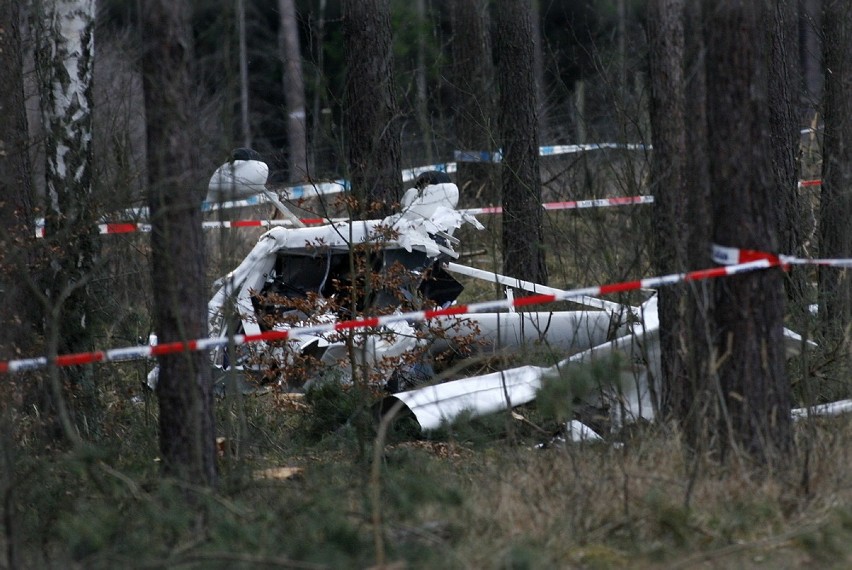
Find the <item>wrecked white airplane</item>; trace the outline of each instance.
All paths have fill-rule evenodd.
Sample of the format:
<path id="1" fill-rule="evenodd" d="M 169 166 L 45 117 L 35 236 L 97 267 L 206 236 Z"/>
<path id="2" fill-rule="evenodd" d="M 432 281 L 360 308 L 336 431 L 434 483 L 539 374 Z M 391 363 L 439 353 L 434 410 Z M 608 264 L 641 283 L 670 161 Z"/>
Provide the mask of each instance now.
<path id="1" fill-rule="evenodd" d="M 238 347 L 232 363 L 224 349 L 213 355 L 214 364 L 223 369 L 234 367 L 261 375 L 266 382 L 279 382 L 283 389 L 303 389 L 309 383 L 330 378 L 351 382 L 352 370 L 367 370 L 371 381 L 393 393 L 381 406 L 413 417 L 421 430 L 433 430 L 465 413 L 480 416 L 532 402 L 543 382 L 573 367 L 618 353 L 622 356 L 619 376 L 586 397 L 587 403 L 607 412 L 613 429 L 638 419 L 652 420 L 655 415 L 655 388 L 660 377 L 659 326 L 655 294 L 649 291 L 648 300 L 637 308 L 591 297 L 572 298 L 587 310 L 524 312 L 480 312 L 442 317 L 427 324 L 401 321 L 368 331 L 333 332 L 291 337 L 280 343 Z M 466 223 L 482 230 L 483 226 L 472 216 L 457 210 L 459 190 L 445 173 L 434 171 L 421 174 L 402 199 L 401 212 L 379 220 L 338 222 L 316 227 L 277 227 L 262 235 L 243 263 L 217 282 L 218 289 L 208 304 L 210 335 L 218 338 L 350 320 L 365 313 L 382 314 L 453 305 L 464 287 L 450 274 L 454 273 L 534 293 L 549 294 L 560 290 L 459 264 L 454 231 Z M 550 367 L 527 366 L 436 384 L 431 359 L 449 349 L 514 350 L 538 344 L 549 347 L 556 355 L 573 354 Z M 267 171 L 253 163 L 259 158 L 249 152 L 237 154 L 211 178 L 210 199 L 239 196 L 256 190 Z M 570 432 L 580 439 L 598 438 L 598 434 L 574 420 Z M 233 191 L 238 171 L 251 174 L 249 186 Z M 791 351 L 799 350 L 802 339 L 790 331 L 784 331 Z M 272 201 L 288 220 L 299 220 L 277 199 Z M 156 383 L 156 369 L 149 377 L 149 385 Z"/>
<path id="2" fill-rule="evenodd" d="M 342 222 L 309 228 L 276 228 L 262 235 L 254 249 L 236 269 L 217 283 L 218 290 L 209 303 L 210 335 L 255 334 L 278 327 L 295 328 L 321 322 L 347 320 L 364 311 L 385 312 L 420 309 L 426 304 L 442 308 L 454 303 L 464 287 L 452 276 L 453 272 L 542 293 L 549 288 L 460 265 L 453 232 L 464 223 L 483 228 L 473 216 L 457 211 L 458 189 L 443 172 L 424 172 L 402 199 L 401 212 L 380 220 Z M 282 346 L 262 345 L 243 351 L 236 366 L 258 365 L 272 374 L 307 356 L 319 363 L 317 377 L 329 372 L 346 376 L 353 365 L 369 367 L 376 381 L 386 383 L 393 391 L 432 379 L 427 357 L 468 344 L 471 338 L 479 350 L 510 349 L 541 342 L 560 352 L 583 350 L 624 333 L 629 314 L 622 305 L 585 297 L 585 301 L 602 310 L 535 312 L 491 312 L 442 317 L 429 324 L 400 322 L 368 332 L 357 332 L 351 341 L 337 332 L 291 338 Z M 352 282 L 353 274 L 364 280 L 365 271 L 377 277 L 375 283 Z M 227 368 L 230 364 L 222 353 L 216 356 L 217 363 Z M 425 356 L 418 362 L 412 362 L 412 351 Z M 239 314 L 239 319 L 228 323 L 226 315 Z"/>

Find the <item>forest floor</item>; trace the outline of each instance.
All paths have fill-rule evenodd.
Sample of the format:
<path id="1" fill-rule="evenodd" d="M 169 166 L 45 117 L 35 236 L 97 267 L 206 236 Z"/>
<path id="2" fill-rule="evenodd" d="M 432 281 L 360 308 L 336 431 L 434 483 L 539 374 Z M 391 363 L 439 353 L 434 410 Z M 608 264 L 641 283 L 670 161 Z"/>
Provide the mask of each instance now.
<path id="1" fill-rule="evenodd" d="M 852 564 L 852 472 L 849 468 L 852 424 L 845 416 L 798 423 L 796 451 L 772 470 L 756 466 L 739 457 L 722 464 L 709 457 L 686 454 L 678 433 L 669 426 L 647 425 L 600 443 L 561 443 L 553 439 L 560 425 L 533 405 L 481 419 L 464 418 L 429 435 L 397 430 L 382 442 L 371 427 L 362 392 L 330 385 L 300 397 L 276 392 L 223 398 L 217 402 L 220 483 L 214 492 L 161 477 L 158 458 L 155 398 L 140 389 L 132 400 L 125 388 L 109 395 L 98 442 L 78 449 L 40 447 L 35 422 L 19 421 L 20 430 L 13 483 L 6 486 L 4 552 L 13 540 L 21 567 L 138 568 L 369 568 L 384 563 L 391 568 L 842 568 Z"/>

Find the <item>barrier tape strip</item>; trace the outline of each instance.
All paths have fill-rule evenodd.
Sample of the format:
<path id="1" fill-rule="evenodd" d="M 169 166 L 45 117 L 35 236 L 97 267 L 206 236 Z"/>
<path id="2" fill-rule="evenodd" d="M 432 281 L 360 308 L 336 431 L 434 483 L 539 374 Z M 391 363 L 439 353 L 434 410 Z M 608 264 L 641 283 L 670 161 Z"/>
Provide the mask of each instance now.
<path id="1" fill-rule="evenodd" d="M 502 159 L 500 153 L 488 153 L 484 151 L 456 151 L 456 162 L 440 163 L 402 170 L 402 182 L 409 182 L 416 179 L 421 174 L 428 171 L 439 171 L 449 173 L 457 172 L 457 162 L 498 162 Z M 341 179 L 330 182 L 325 182 L 284 188 L 280 195 L 282 200 L 295 200 L 341 193 L 349 189 L 348 181 Z M 629 150 L 644 149 L 644 145 L 618 145 L 614 143 L 603 143 L 584 145 L 565 145 L 545 147 L 540 147 L 540 156 L 547 156 L 598 149 L 615 148 L 625 148 Z M 219 210 L 260 205 L 268 202 L 267 196 L 259 194 L 245 199 L 218 203 L 204 202 L 202 206 L 202 212 L 210 212 Z M 821 186 L 821 179 L 799 180 L 799 188 Z M 134 216 L 147 215 L 147 208 L 139 208 L 126 211 Z"/>
<path id="2" fill-rule="evenodd" d="M 428 171 L 439 171 L 449 173 L 457 172 L 458 162 L 501 162 L 503 153 L 484 151 L 463 151 L 455 150 L 454 155 L 455 161 L 428 165 L 401 170 L 403 182 L 409 182 L 416 179 L 421 174 Z M 280 197 L 284 200 L 297 200 L 305 198 L 344 192 L 349 189 L 349 183 L 345 178 L 331 182 L 325 182 L 293 186 L 283 189 Z M 539 148 L 539 156 L 548 156 L 606 149 L 644 150 L 651 147 L 641 144 L 601 143 L 543 146 Z M 267 202 L 266 196 L 258 195 L 242 200 L 218 203 L 204 203 L 202 207 L 203 212 L 255 205 Z"/>
<path id="3" fill-rule="evenodd" d="M 449 173 L 457 172 L 457 162 L 496 162 L 500 161 L 499 153 L 489 153 L 482 151 L 481 160 L 474 158 L 481 151 L 454 151 L 458 153 L 462 153 L 456 162 L 442 163 L 402 170 L 403 182 L 410 182 L 422 173 L 427 171 L 436 170 Z M 344 192 L 348 187 L 348 183 L 345 179 L 329 183 L 322 183 L 286 188 L 281 195 L 282 200 L 294 200 Z M 202 211 L 206 212 L 258 205 L 268 202 L 268 198 L 263 194 L 260 194 L 241 200 L 218 203 L 202 203 Z M 542 156 L 562 154 L 559 149 L 573 149 L 577 147 L 590 147 L 582 150 L 587 150 L 603 148 L 619 148 L 615 143 L 602 143 L 591 145 L 568 145 L 549 147 L 541 147 Z M 821 179 L 800 180 L 797 187 L 801 188 L 821 186 Z M 147 208 L 137 208 L 124 211 L 126 215 L 133 217 L 147 216 Z M 629 147 L 643 147 L 643 145 L 625 145 Z M 564 152 L 579 152 L 576 150 L 567 150 Z M 470 159 L 466 161 L 463 157 L 469 155 Z M 485 157 L 486 154 L 494 156 Z M 547 150 L 553 152 L 543 152 Z"/>
<path id="4" fill-rule="evenodd" d="M 711 259 L 716 263 L 724 265 L 748 263 L 758 260 L 766 260 L 780 266 L 797 265 L 812 265 L 843 268 L 852 268 L 852 258 L 837 258 L 833 259 L 817 258 L 804 258 L 793 256 L 772 254 L 757 250 L 731 247 L 712 244 Z"/>
<path id="5" fill-rule="evenodd" d="M 289 220 L 245 220 L 223 221 L 203 221 L 201 226 L 205 229 L 228 228 L 264 227 L 283 226 L 291 226 L 292 224 Z M 151 231 L 151 224 L 147 223 L 125 222 L 118 223 L 106 223 L 98 224 L 99 233 L 103 235 L 110 234 L 120 234 L 138 232 L 146 233 Z M 329 220 L 322 218 L 302 218 L 301 221 L 307 225 L 318 225 L 329 222 Z M 36 237 L 41 238 L 45 237 L 46 228 L 42 225 L 37 227 L 35 233 Z M 330 221 L 340 221 L 336 219 Z"/>
<path id="6" fill-rule="evenodd" d="M 279 195 L 280 199 L 286 201 L 297 200 L 325 195 L 341 193 L 349 189 L 348 181 L 342 179 L 331 182 L 321 182 L 287 187 L 283 188 Z M 251 206 L 269 202 L 268 198 L 263 194 L 259 194 L 240 200 L 221 202 L 202 202 L 202 212 L 210 212 L 225 209 L 230 209 L 238 207 Z"/>
<path id="7" fill-rule="evenodd" d="M 541 204 L 545 210 L 563 210 L 618 206 L 653 203 L 653 196 L 631 196 L 600 199 L 552 202 Z M 206 229 L 287 226 L 292 225 L 289 220 L 245 220 L 223 221 L 202 221 L 202 227 Z M 98 224 L 99 234 L 119 234 L 137 232 L 151 232 L 151 227 L 150 223 L 121 222 Z M 459 209 L 461 213 L 474 215 L 497 214 L 502 213 L 502 207 L 484 207 L 478 208 Z M 326 223 L 334 223 L 348 220 L 348 218 L 300 218 L 305 225 L 320 225 Z M 45 237 L 45 227 L 41 225 L 36 228 L 35 236 L 41 238 Z"/>
<path id="8" fill-rule="evenodd" d="M 637 150 L 651 149 L 650 145 L 638 144 L 606 143 L 592 143 L 588 144 L 557 145 L 549 146 L 543 146 L 539 147 L 539 156 L 550 156 L 608 149 Z M 498 163 L 502 161 L 502 151 L 469 150 L 454 150 L 454 158 L 457 162 Z"/>
<path id="9" fill-rule="evenodd" d="M 622 197 L 572 201 L 551 202 L 542 204 L 544 210 L 582 209 L 586 208 L 609 207 L 639 204 L 648 204 L 654 202 L 654 196 L 633 196 L 631 197 Z M 461 212 L 474 215 L 487 214 L 498 214 L 502 213 L 502 207 L 497 206 L 493 207 L 473 208 L 460 210 Z"/>
<path id="10" fill-rule="evenodd" d="M 409 182 L 416 179 L 422 173 L 435 170 L 448 173 L 456 173 L 459 162 L 500 162 L 502 156 L 499 152 L 493 153 L 482 151 L 454 151 L 454 155 L 463 157 L 453 162 L 440 163 L 405 169 L 401 171 L 403 182 Z M 285 201 L 336 194 L 344 192 L 349 189 L 349 182 L 343 178 L 329 182 L 321 182 L 291 186 L 281 189 L 280 198 Z M 579 145 L 560 145 L 540 147 L 540 156 L 547 156 L 593 150 L 621 148 L 630 150 L 646 148 L 645 145 L 637 144 L 600 143 Z M 243 199 L 221 202 L 202 202 L 202 211 L 207 212 L 260 205 L 268 202 L 268 198 L 263 193 Z M 148 217 L 148 211 L 146 207 L 126 209 L 122 214 L 128 217 Z M 488 160 L 481 159 L 483 155 L 488 155 Z"/>
<path id="11" fill-rule="evenodd" d="M 348 181 L 341 179 L 330 182 L 320 182 L 287 187 L 282 189 L 279 196 L 281 200 L 289 201 L 345 192 L 349 187 Z M 267 196 L 263 194 L 257 194 L 243 199 L 220 202 L 202 202 L 201 207 L 202 212 L 207 212 L 253 206 L 269 203 Z M 121 212 L 122 216 L 137 218 L 147 218 L 149 214 L 148 207 L 127 208 Z"/>
<path id="12" fill-rule="evenodd" d="M 584 296 L 600 296 L 649 288 L 655 288 L 674 284 L 728 276 L 780 266 L 782 262 L 776 257 L 767 256 L 750 262 L 722 266 L 708 269 L 563 291 L 563 292 L 453 306 L 447 308 L 379 316 L 262 333 L 229 337 L 206 338 L 142 346 L 125 347 L 93 352 L 60 355 L 51 361 L 45 357 L 41 357 L 0 362 L 0 374 L 12 373 L 43 368 L 51 364 L 59 367 L 107 362 L 132 360 L 186 352 L 200 351 L 226 347 L 232 342 L 236 346 L 257 342 L 283 341 L 296 336 L 377 327 L 396 322 L 407 321 L 428 321 L 436 318 L 557 302 Z"/>
<path id="13" fill-rule="evenodd" d="M 294 200 L 302 198 L 339 193 L 348 188 L 348 183 L 345 179 L 333 182 L 319 183 L 312 185 L 305 185 L 286 188 L 280 197 L 285 200 Z M 245 199 L 218 203 L 202 202 L 202 211 L 207 212 L 259 205 L 270 202 L 266 195 L 260 194 Z M 435 170 L 450 173 L 457 172 L 457 162 L 447 162 L 402 170 L 403 182 L 409 182 L 424 172 Z M 125 209 L 122 213 L 123 216 L 134 218 L 145 218 L 149 215 L 147 207 Z M 821 179 L 810 179 L 798 181 L 798 188 L 816 187 L 821 185 Z M 36 237 L 43 237 L 43 219 L 40 219 L 36 232 Z M 572 147 L 577 146 L 593 146 L 597 148 L 606 148 L 610 143 L 604 143 L 596 145 L 567 145 Z M 477 211 L 467 212 L 475 214 L 496 213 L 485 207 L 481 212 Z M 121 231 L 106 231 L 102 228 L 100 233 L 126 233 Z M 541 149 L 557 149 L 561 147 L 541 147 Z M 315 222 L 307 222 L 303 223 L 322 223 L 328 220 L 323 220 Z M 141 232 L 145 229 L 136 228 Z M 454 151 L 463 153 L 468 151 Z"/>

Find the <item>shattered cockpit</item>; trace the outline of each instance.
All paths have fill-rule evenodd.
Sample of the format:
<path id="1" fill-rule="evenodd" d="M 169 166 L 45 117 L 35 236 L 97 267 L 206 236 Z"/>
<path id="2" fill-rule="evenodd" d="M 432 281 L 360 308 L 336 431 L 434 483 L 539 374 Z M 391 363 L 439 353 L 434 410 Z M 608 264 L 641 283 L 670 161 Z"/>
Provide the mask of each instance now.
<path id="1" fill-rule="evenodd" d="M 293 300 L 306 299 L 338 299 L 346 296 L 346 303 L 336 312 L 339 318 L 352 318 L 370 308 L 381 308 L 406 303 L 413 306 L 422 300 L 432 301 L 436 306 L 442 306 L 455 300 L 464 287 L 441 266 L 442 255 L 431 259 L 424 251 L 382 248 L 372 251 L 367 247 L 357 251 L 336 251 L 331 248 L 318 248 L 312 254 L 298 253 L 288 250 L 277 253 L 272 272 L 261 290 L 253 299 L 254 310 L 261 321 L 261 330 L 265 328 L 263 323 L 276 320 L 297 304 Z M 383 282 L 393 281 L 393 288 L 377 283 L 374 289 L 365 282 L 368 275 L 378 275 Z"/>
<path id="2" fill-rule="evenodd" d="M 247 258 L 235 270 L 217 283 L 219 289 L 209 304 L 210 330 L 214 335 L 247 334 L 350 319 L 360 315 L 445 306 L 455 301 L 464 287 L 445 270 L 445 261 L 458 258 L 452 233 L 465 222 L 483 228 L 472 216 L 456 211 L 458 188 L 450 182 L 440 182 L 410 189 L 402 199 L 402 212 L 380 220 L 348 221 L 307 228 L 275 228 L 263 235 Z M 430 344 L 422 324 L 401 322 L 376 330 L 355 333 L 348 338 L 337 332 L 292 337 L 281 346 L 260 345 L 242 351 L 236 363 L 230 363 L 223 353 L 216 360 L 223 367 L 234 365 L 265 370 L 267 380 L 290 365 L 313 368 L 302 360 L 307 357 L 341 372 L 341 363 L 347 359 L 376 371 L 388 367 L 387 380 L 397 373 L 388 359 L 400 359 L 397 368 L 405 366 L 406 355 Z M 278 379 L 293 387 L 295 374 L 286 375 Z"/>

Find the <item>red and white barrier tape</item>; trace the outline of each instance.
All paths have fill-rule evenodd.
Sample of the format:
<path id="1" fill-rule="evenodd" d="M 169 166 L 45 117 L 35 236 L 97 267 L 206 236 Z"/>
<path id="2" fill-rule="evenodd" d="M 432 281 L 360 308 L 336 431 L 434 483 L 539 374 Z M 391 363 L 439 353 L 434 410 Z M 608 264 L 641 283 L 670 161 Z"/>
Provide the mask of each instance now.
<path id="1" fill-rule="evenodd" d="M 619 206 L 641 204 L 648 204 L 654 202 L 654 196 L 633 196 L 629 197 L 622 197 L 586 200 L 553 202 L 541 204 L 543 208 L 548 211 L 555 210 L 564 210 Z M 472 208 L 460 210 L 461 212 L 474 215 L 487 214 L 498 214 L 502 213 L 502 207 L 494 207 Z"/>
<path id="2" fill-rule="evenodd" d="M 601 199 L 553 202 L 541 204 L 543 208 L 548 211 L 620 206 L 628 205 L 653 203 L 653 196 L 632 196 Z M 287 226 L 292 225 L 289 220 L 245 220 L 223 221 L 202 221 L 202 227 L 206 229 Z M 137 232 L 150 232 L 152 226 L 148 223 L 123 222 L 98 224 L 99 234 L 119 234 Z M 475 215 L 494 214 L 502 213 L 502 207 L 484 207 L 478 208 L 459 209 L 462 213 Z M 343 221 L 347 218 L 301 218 L 302 223 L 309 225 L 318 225 Z M 45 236 L 45 229 L 43 225 L 36 228 L 36 237 L 41 238 Z"/>
<path id="3" fill-rule="evenodd" d="M 202 222 L 203 229 L 228 228 L 262 227 L 283 226 L 289 226 L 293 224 L 287 220 L 245 220 L 223 221 L 206 221 Z M 98 229 L 100 234 L 119 234 L 139 232 L 145 233 L 151 231 L 151 225 L 147 223 L 125 222 L 120 222 L 116 223 L 106 223 L 98 224 Z M 317 225 L 330 222 L 323 218 L 303 218 L 301 221 L 307 225 Z M 43 238 L 45 235 L 45 226 L 38 226 L 36 230 L 36 237 Z"/>
<path id="4" fill-rule="evenodd" d="M 232 338 L 208 338 L 159 344 L 152 346 L 136 346 L 84 353 L 59 355 L 52 362 L 45 357 L 5 361 L 0 363 L 0 373 L 12 373 L 43 368 L 51 364 L 59 367 L 105 362 L 131 360 L 185 352 L 208 350 L 225 347 L 232 342 L 237 345 L 266 341 L 281 341 L 298 336 L 366 328 L 373 328 L 400 321 L 426 321 L 439 317 L 482 312 L 557 302 L 584 296 L 599 296 L 648 288 L 653 288 L 732 275 L 780 266 L 781 261 L 767 257 L 748 262 L 689 272 L 564 291 L 559 293 L 535 295 L 513 299 L 507 299 L 464 305 L 457 305 L 443 309 L 419 311 L 324 324 L 279 331 L 271 331 L 248 335 L 236 335 Z"/>
<path id="5" fill-rule="evenodd" d="M 711 257 L 714 262 L 723 265 L 740 264 L 752 262 L 759 260 L 767 260 L 777 265 L 785 266 L 790 265 L 813 265 L 843 268 L 852 268 L 852 258 L 821 259 L 817 258 L 803 258 L 785 255 L 777 255 L 757 250 L 737 248 L 712 244 Z"/>

